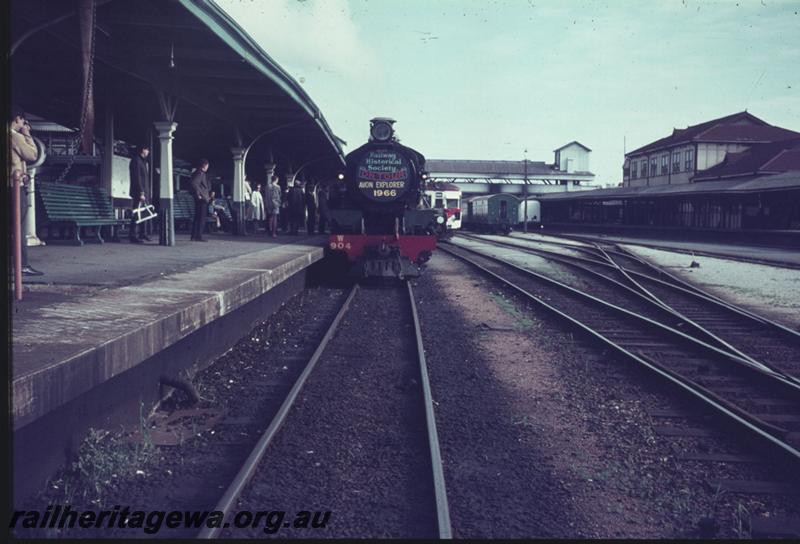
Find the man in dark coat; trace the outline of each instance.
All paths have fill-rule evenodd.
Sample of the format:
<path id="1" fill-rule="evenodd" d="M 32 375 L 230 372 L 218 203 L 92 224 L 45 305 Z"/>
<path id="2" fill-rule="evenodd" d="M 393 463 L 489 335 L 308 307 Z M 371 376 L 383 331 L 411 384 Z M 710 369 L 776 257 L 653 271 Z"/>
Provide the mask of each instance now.
<path id="1" fill-rule="evenodd" d="M 324 234 L 326 230 L 327 226 L 329 212 L 328 193 L 328 187 L 325 185 L 321 185 L 318 190 L 317 195 L 317 203 L 319 215 L 319 233 Z"/>
<path id="2" fill-rule="evenodd" d="M 311 183 L 306 184 L 305 201 L 307 213 L 307 233 L 310 235 L 315 233 L 316 221 L 317 205 L 314 187 Z"/>
<path id="3" fill-rule="evenodd" d="M 129 166 L 129 171 L 130 183 L 129 192 L 132 202 L 132 210 L 137 209 L 141 205 L 143 206 L 148 204 L 150 200 L 149 189 L 149 163 L 147 159 L 150 152 L 149 145 L 144 144 L 138 147 L 136 156 L 132 157 Z M 146 240 L 150 240 L 146 233 L 144 221 L 138 225 L 138 237 L 136 234 L 137 229 L 136 218 L 136 214 L 132 213 L 129 231 L 129 239 L 131 243 L 142 243 Z"/>
<path id="4" fill-rule="evenodd" d="M 195 211 L 192 229 L 191 240 L 196 241 L 207 241 L 203 237 L 207 214 L 208 206 L 211 200 L 210 191 L 210 185 L 207 178 L 206 173 L 209 167 L 209 160 L 203 159 L 198 163 L 196 168 L 191 177 L 191 188 L 195 201 Z"/>
<path id="5" fill-rule="evenodd" d="M 280 225 L 281 230 L 285 233 L 289 233 L 289 188 L 282 188 L 281 191 L 281 206 L 278 220 Z"/>
<path id="6" fill-rule="evenodd" d="M 289 205 L 290 226 L 291 234 L 296 235 L 300 227 L 304 223 L 305 207 L 305 199 L 301 182 L 295 181 L 294 185 L 290 188 L 288 197 Z"/>

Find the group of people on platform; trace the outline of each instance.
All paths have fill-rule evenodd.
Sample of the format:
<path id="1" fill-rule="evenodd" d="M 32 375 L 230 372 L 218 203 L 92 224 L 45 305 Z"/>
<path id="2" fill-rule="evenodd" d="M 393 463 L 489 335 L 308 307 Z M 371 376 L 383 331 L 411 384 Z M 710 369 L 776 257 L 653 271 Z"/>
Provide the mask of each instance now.
<path id="1" fill-rule="evenodd" d="M 244 184 L 245 222 L 246 229 L 257 232 L 262 224 L 268 236 L 277 237 L 279 227 L 285 233 L 296 235 L 304 224 L 308 234 L 325 233 L 329 220 L 329 195 L 327 186 L 294 181 L 287 189 L 280 188 L 278 175 L 272 175 L 266 187 L 258 183 L 254 189 L 248 179 Z M 203 234 L 208 212 L 217 219 L 217 226 L 223 226 L 225 216 L 222 209 L 214 204 L 214 193 L 211 189 L 206 174 L 209 164 L 204 158 L 196 166 L 191 179 L 191 191 L 197 202 L 191 240 L 204 241 Z"/>
<path id="2" fill-rule="evenodd" d="M 267 187 L 263 190 L 259 183 L 253 191 L 249 182 L 245 182 L 246 223 L 256 231 L 262 223 L 267 234 L 276 238 L 279 226 L 283 232 L 296 235 L 304 224 L 308 234 L 325 232 L 329 222 L 328 187 L 297 181 L 285 189 L 280 188 L 278 176 L 273 175 Z"/>
<path id="3" fill-rule="evenodd" d="M 305 223 L 307 234 L 325 233 L 329 220 L 329 195 L 327 187 L 296 181 L 286 189 L 281 189 L 278 176 L 273 175 L 265 188 L 258 183 L 254 190 L 248 179 L 244 184 L 245 224 L 247 229 L 257 233 L 261 224 L 268 236 L 277 237 L 279 226 L 283 232 L 296 235 Z M 190 240 L 203 242 L 207 218 L 215 218 L 217 228 L 229 228 L 224 207 L 217 202 L 208 177 L 209 161 L 201 158 L 195 165 L 190 184 L 190 191 L 196 202 Z M 130 183 L 130 194 L 133 209 L 150 203 L 150 197 L 147 192 L 147 180 L 149 175 L 147 158 L 151 149 L 146 145 L 141 145 L 129 165 Z M 136 217 L 132 214 L 129 232 L 130 243 L 141 243 L 149 240 L 143 223 L 136 224 Z"/>

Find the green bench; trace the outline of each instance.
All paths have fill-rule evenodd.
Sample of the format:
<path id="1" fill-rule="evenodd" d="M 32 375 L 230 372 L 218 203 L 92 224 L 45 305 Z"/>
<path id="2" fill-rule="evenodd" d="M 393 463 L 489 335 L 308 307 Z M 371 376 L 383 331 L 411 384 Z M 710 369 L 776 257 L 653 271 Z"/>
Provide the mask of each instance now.
<path id="1" fill-rule="evenodd" d="M 172 210 L 174 226 L 175 230 L 184 229 L 191 229 L 191 225 L 193 221 L 195 207 L 195 203 L 194 199 L 190 193 L 186 191 L 179 191 L 175 193 L 172 204 Z"/>
<path id="2" fill-rule="evenodd" d="M 174 195 L 172 208 L 173 214 L 173 218 L 176 230 L 185 228 L 189 230 L 193 221 L 196 203 L 195 199 L 189 191 L 179 191 Z M 229 201 L 225 198 L 215 198 L 215 204 L 223 206 L 222 213 L 231 225 L 233 220 Z M 215 224 L 215 219 L 209 215 L 207 217 L 207 224 Z"/>
<path id="3" fill-rule="evenodd" d="M 76 245 L 83 245 L 82 230 L 88 228 L 94 230 L 91 239 L 99 243 L 103 243 L 102 229 L 107 228 L 110 232 L 112 241 L 119 241 L 117 234 L 117 227 L 129 221 L 117 218 L 111 198 L 106 190 L 99 188 L 56 183 L 38 183 L 36 187 L 37 203 L 37 226 L 41 236 L 55 243 L 70 243 Z"/>

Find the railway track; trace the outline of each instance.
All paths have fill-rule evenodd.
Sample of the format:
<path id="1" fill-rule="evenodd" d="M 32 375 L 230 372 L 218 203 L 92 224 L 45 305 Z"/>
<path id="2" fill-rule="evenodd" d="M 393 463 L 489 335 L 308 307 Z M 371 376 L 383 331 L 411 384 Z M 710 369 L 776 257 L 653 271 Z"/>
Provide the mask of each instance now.
<path id="1" fill-rule="evenodd" d="M 629 240 L 619 239 L 612 236 L 590 236 L 582 235 L 542 233 L 536 233 L 538 236 L 556 239 L 571 240 L 592 244 L 621 244 L 634 245 L 642 247 L 691 255 L 697 255 L 754 264 L 759 264 L 783 268 L 796 269 L 800 269 L 800 264 L 796 263 L 772 259 L 766 259 L 733 255 L 726 253 L 718 253 L 713 251 L 703 250 L 692 250 L 659 244 L 655 241 L 651 243 L 646 242 L 642 240 Z"/>
<path id="2" fill-rule="evenodd" d="M 425 437 L 416 436 L 408 457 L 414 457 L 414 448 L 425 442 L 427 474 L 430 483 L 423 486 L 433 492 L 429 502 L 434 512 L 423 512 L 423 516 L 435 520 L 428 537 L 453 538 L 432 399 L 417 310 L 411 285 L 407 283 L 402 289 L 403 293 L 378 293 L 381 302 L 395 301 L 389 313 L 397 316 L 398 323 L 379 323 L 377 319 L 370 323 L 345 323 L 352 312 L 351 308 L 358 304 L 372 306 L 378 301 L 359 301 L 358 296 L 374 296 L 355 285 L 280 407 L 246 460 L 214 509 L 225 513 L 226 520 L 238 505 L 247 505 L 246 490 L 270 457 L 267 453 L 279 434 L 286 423 L 292 419 L 292 412 L 302 391 L 305 406 L 314 401 L 314 393 L 303 389 L 313 372 L 323 366 L 320 362 L 343 357 L 353 358 L 352 349 L 361 350 L 360 357 L 369 357 L 369 350 L 365 353 L 361 347 L 364 337 L 380 338 L 380 334 L 394 334 L 399 337 L 406 328 L 413 329 L 414 343 L 408 350 L 415 355 L 406 359 L 407 367 L 402 372 L 411 377 L 405 395 L 412 394 L 414 399 L 406 402 L 423 403 L 418 412 L 423 414 L 424 423 L 420 425 L 408 425 L 403 430 L 423 428 Z M 351 376 L 353 387 L 332 388 L 331 394 L 349 396 L 341 400 L 350 404 L 364 402 L 366 396 L 371 396 L 370 402 L 379 403 L 387 399 L 375 399 L 376 389 L 362 371 L 358 376 Z M 199 538 L 217 538 L 225 532 L 225 528 L 206 528 L 199 534 Z M 385 428 L 370 428 L 370 434 L 377 435 L 385 433 L 393 438 L 404 433 Z M 348 421 L 346 415 L 321 413 L 318 417 L 341 417 L 344 421 L 331 422 L 357 427 L 358 422 Z M 410 510 L 425 511 L 428 501 L 410 506 Z M 377 471 L 388 462 L 381 458 L 375 460 Z M 403 413 L 391 413 L 391 420 L 403 420 Z M 369 367 L 380 367 L 379 361 L 370 358 Z M 347 331 L 358 331 L 359 337 L 354 340 Z M 341 454 L 332 451 L 330 458 L 334 459 Z M 419 488 L 419 482 L 410 482 L 409 486 Z M 408 311 L 401 311 L 399 307 L 406 305 Z M 369 406 L 361 406 L 361 410 L 370 410 Z M 371 480 L 375 474 L 368 473 Z M 360 482 L 368 487 L 369 482 Z M 400 341 L 408 340 L 404 335 Z M 417 470 L 416 479 L 421 476 Z"/>
<path id="3" fill-rule="evenodd" d="M 755 366 L 780 375 L 789 380 L 800 383 L 800 332 L 724 300 L 693 285 L 670 273 L 616 247 L 559 245 L 560 251 L 544 249 L 525 240 L 503 241 L 466 235 L 466 237 L 497 246 L 502 246 L 537 255 L 567 266 L 571 269 L 612 286 L 626 285 L 665 310 L 656 319 L 674 328 L 678 328 L 737 356 Z"/>
<path id="4" fill-rule="evenodd" d="M 605 301 L 555 280 L 476 250 L 448 245 L 446 251 L 469 263 L 524 298 L 548 309 L 608 348 L 630 360 L 642 365 L 660 377 L 696 399 L 740 433 L 745 433 L 788 459 L 796 471 L 800 464 L 800 399 L 796 384 L 781 377 L 744 363 L 732 354 L 644 316 Z"/>
<path id="5" fill-rule="evenodd" d="M 705 482 L 717 493 L 743 494 L 754 498 L 769 495 L 787 500 L 800 493 L 800 401 L 795 382 L 782 376 L 745 363 L 740 357 L 696 338 L 687 342 L 682 332 L 665 326 L 655 326 L 649 318 L 613 305 L 550 278 L 473 249 L 448 246 L 444 250 L 475 267 L 523 298 L 547 309 L 590 338 L 623 357 L 644 367 L 654 379 L 670 385 L 696 407 L 689 412 L 652 409 L 653 432 L 662 437 L 665 452 L 679 452 L 678 462 L 702 463 L 747 464 L 758 468 L 755 477 L 739 479 L 735 476 Z M 755 537 L 800 536 L 800 518 L 790 515 L 771 518 L 752 518 L 746 524 L 746 533 Z M 597 251 L 594 260 L 588 253 L 582 253 L 597 263 L 602 262 Z M 722 446 L 718 440 L 730 441 L 731 446 Z"/>

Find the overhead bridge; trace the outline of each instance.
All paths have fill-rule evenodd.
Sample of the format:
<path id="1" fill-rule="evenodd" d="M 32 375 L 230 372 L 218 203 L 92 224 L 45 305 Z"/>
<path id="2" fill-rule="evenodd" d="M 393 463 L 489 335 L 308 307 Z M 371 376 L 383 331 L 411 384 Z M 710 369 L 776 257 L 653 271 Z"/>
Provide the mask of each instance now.
<path id="1" fill-rule="evenodd" d="M 431 180 L 439 182 L 456 184 L 464 193 L 483 194 L 504 192 L 533 195 L 585 189 L 589 183 L 593 182 L 595 176 L 589 169 L 589 156 L 592 150 L 578 142 L 573 142 L 554 150 L 554 162 L 550 164 L 543 161 L 519 160 L 450 160 L 430 159 L 426 161 L 426 169 Z"/>

